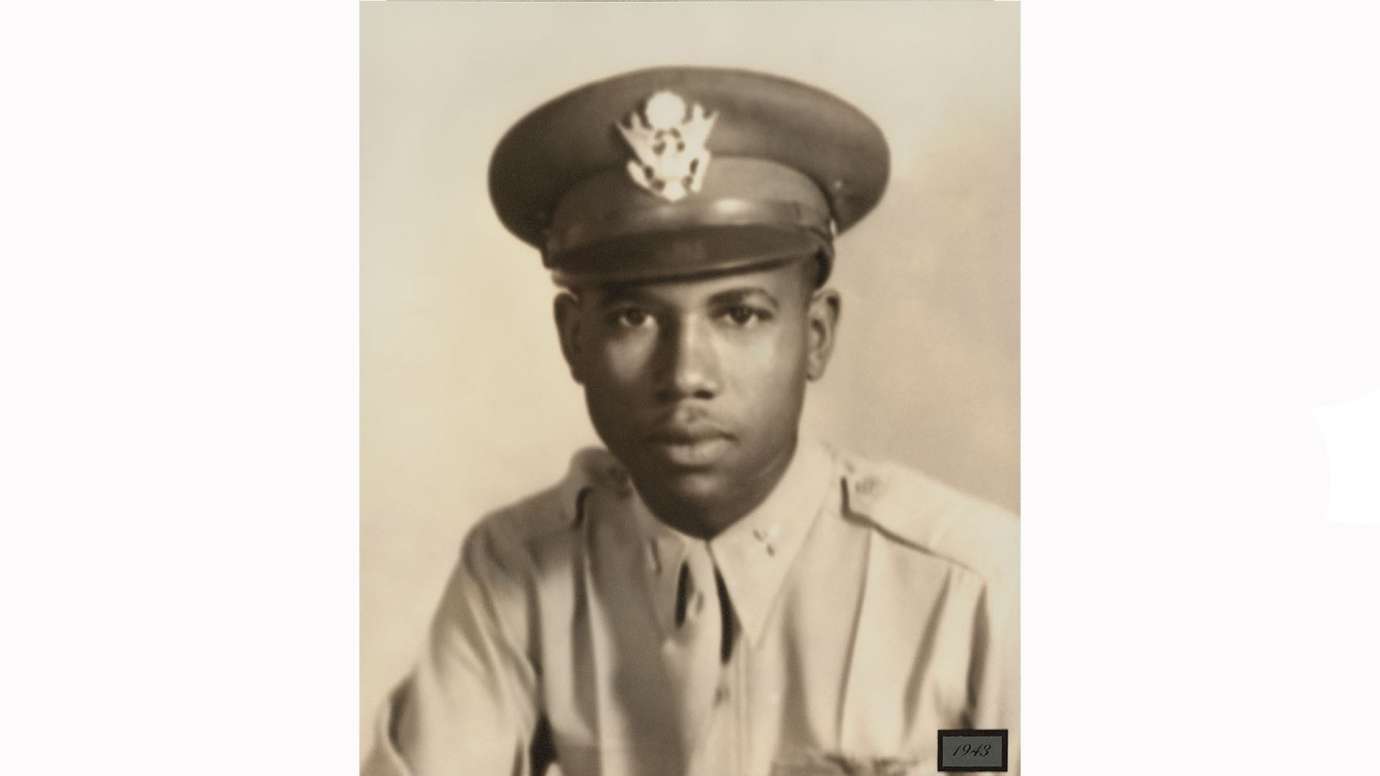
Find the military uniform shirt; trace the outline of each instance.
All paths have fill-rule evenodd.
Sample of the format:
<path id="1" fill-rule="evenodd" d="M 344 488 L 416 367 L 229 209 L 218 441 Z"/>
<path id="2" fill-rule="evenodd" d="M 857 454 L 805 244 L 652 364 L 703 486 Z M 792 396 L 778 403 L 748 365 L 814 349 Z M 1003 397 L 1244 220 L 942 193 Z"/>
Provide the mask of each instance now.
<path id="1" fill-rule="evenodd" d="M 684 741 L 662 648 L 677 626 L 680 567 L 693 541 L 652 517 L 614 458 L 599 450 L 579 454 L 562 484 L 485 519 L 468 536 L 417 668 L 386 702 L 365 773 L 425 776 L 529 773 L 534 735 L 548 732 L 563 776 L 838 773 L 842 761 L 859 773 L 934 774 L 939 728 L 1008 728 L 1011 773 L 1019 771 L 1018 551 L 1015 517 L 908 469 L 854 457 L 818 443 L 802 443 L 782 479 L 761 506 L 707 543 L 727 601 L 729 641 L 708 712 L 693 741 Z"/>

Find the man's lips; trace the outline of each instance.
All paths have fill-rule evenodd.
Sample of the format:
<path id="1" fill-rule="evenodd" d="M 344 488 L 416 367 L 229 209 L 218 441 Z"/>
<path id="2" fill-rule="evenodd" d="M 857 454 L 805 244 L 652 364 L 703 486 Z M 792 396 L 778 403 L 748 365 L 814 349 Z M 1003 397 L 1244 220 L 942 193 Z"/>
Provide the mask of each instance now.
<path id="1" fill-rule="evenodd" d="M 731 435 L 717 427 L 707 426 L 695 426 L 691 427 L 666 427 L 658 429 L 647 436 L 646 440 L 654 444 L 689 445 L 719 439 L 730 439 Z"/>
<path id="2" fill-rule="evenodd" d="M 716 426 L 694 425 L 662 427 L 647 436 L 646 440 L 657 456 L 673 466 L 685 468 L 700 468 L 712 465 L 720 459 L 728 449 L 733 436 Z"/>

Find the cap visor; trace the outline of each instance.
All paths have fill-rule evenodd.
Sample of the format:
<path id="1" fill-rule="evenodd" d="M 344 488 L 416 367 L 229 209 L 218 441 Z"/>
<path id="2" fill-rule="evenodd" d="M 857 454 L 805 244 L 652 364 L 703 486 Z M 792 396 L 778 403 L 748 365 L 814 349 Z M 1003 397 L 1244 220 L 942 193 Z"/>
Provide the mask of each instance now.
<path id="1" fill-rule="evenodd" d="M 684 227 L 672 232 L 655 232 L 621 236 L 617 239 L 588 246 L 562 254 L 554 264 L 558 275 L 574 281 L 645 281 L 666 280 L 748 270 L 759 266 L 812 255 L 828 247 L 827 241 L 804 229 L 756 225 Z"/>

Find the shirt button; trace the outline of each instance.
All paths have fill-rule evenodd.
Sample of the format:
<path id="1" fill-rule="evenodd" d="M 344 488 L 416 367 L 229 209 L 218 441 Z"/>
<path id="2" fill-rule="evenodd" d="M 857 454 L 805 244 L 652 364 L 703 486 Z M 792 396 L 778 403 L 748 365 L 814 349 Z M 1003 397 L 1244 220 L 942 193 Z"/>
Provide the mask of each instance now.
<path id="1" fill-rule="evenodd" d="M 720 685 L 716 690 L 715 696 L 714 700 L 715 704 L 721 705 L 727 701 L 729 697 L 729 691 L 728 687 L 724 685 Z"/>

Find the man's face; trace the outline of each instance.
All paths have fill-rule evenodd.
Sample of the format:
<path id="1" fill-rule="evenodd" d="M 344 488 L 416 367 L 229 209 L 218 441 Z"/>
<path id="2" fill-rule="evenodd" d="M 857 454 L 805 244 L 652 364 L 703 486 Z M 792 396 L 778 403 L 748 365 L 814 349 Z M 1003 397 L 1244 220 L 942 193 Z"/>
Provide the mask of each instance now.
<path id="1" fill-rule="evenodd" d="M 609 449 L 628 469 L 646 501 L 664 519 L 696 533 L 715 533 L 762 501 L 780 476 L 794 451 L 806 380 L 821 375 L 828 357 L 839 303 L 834 291 L 813 291 L 813 262 L 793 262 L 782 266 L 710 278 L 601 285 L 582 290 L 578 301 L 565 297 L 556 304 L 563 346 L 576 380 L 583 385 L 593 426 Z"/>

